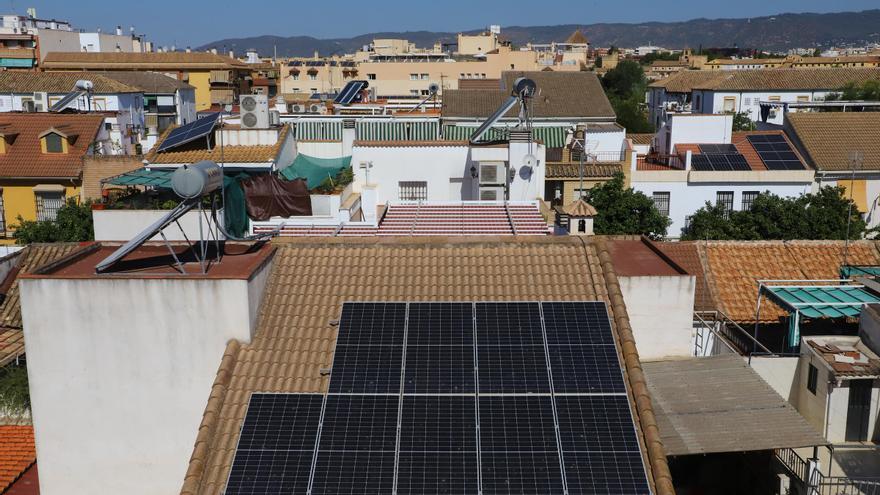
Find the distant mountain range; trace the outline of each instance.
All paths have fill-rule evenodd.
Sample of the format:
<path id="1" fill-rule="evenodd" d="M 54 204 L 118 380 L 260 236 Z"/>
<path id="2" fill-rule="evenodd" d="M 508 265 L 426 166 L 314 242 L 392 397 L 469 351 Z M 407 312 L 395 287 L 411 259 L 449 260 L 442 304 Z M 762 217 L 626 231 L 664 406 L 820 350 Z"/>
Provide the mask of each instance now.
<path id="1" fill-rule="evenodd" d="M 801 13 L 739 19 L 696 19 L 680 22 L 654 22 L 634 24 L 615 23 L 577 24 L 526 27 L 512 26 L 502 28 L 502 37 L 517 45 L 565 40 L 575 29 L 581 29 L 594 46 L 636 47 L 650 44 L 669 48 L 730 47 L 751 48 L 782 51 L 791 48 L 798 48 L 855 45 L 880 42 L 880 9 L 863 11 L 821 14 Z M 198 50 L 216 49 L 223 52 L 233 49 L 238 55 L 253 47 L 263 56 L 271 56 L 277 48 L 277 56 L 311 56 L 316 50 L 322 55 L 352 53 L 376 38 L 405 38 L 421 47 L 430 47 L 436 42 L 455 42 L 456 33 L 448 32 L 413 31 L 368 33 L 350 38 L 319 39 L 307 36 L 286 37 L 266 35 L 242 38 L 223 39 L 200 46 Z"/>

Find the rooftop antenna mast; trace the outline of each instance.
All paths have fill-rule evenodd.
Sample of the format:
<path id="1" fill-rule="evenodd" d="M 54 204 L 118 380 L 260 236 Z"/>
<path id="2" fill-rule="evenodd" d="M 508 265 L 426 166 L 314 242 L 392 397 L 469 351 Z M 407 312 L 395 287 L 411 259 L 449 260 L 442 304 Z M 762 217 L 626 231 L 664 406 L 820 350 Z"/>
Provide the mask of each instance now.
<path id="1" fill-rule="evenodd" d="M 850 230 L 851 224 L 854 189 L 854 185 L 856 170 L 861 168 L 863 160 L 863 153 L 860 151 L 852 151 L 849 155 L 849 159 L 851 167 L 851 179 L 848 187 L 849 195 L 849 200 L 846 230 L 846 236 L 844 250 L 843 265 L 845 268 L 848 264 L 848 255 L 850 240 Z"/>

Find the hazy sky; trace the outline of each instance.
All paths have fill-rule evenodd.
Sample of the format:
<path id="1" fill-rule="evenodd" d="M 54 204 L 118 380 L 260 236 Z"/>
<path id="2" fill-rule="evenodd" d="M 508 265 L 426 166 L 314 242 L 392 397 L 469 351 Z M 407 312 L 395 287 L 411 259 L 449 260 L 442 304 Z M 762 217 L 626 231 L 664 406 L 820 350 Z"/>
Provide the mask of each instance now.
<path id="1" fill-rule="evenodd" d="M 551 1 L 445 0 L 439 1 L 407 0 L 337 1 L 279 0 L 244 2 L 221 0 L 139 0 L 82 0 L 6 1 L 3 9 L 23 14 L 27 7 L 36 7 L 38 17 L 70 20 L 75 27 L 93 30 L 98 27 L 108 30 L 122 24 L 126 32 L 131 25 L 150 39 L 163 45 L 196 46 L 219 39 L 267 34 L 283 36 L 306 35 L 320 38 L 347 37 L 370 32 L 419 30 L 456 31 L 482 28 L 490 24 L 519 25 L 589 24 L 599 22 L 632 22 L 685 20 L 699 17 L 716 18 L 738 18 L 792 12 L 816 12 L 853 11 L 880 8 L 879 0 L 743 0 L 716 2 L 712 0 L 676 0 L 669 2 L 653 0 L 557 0 Z"/>

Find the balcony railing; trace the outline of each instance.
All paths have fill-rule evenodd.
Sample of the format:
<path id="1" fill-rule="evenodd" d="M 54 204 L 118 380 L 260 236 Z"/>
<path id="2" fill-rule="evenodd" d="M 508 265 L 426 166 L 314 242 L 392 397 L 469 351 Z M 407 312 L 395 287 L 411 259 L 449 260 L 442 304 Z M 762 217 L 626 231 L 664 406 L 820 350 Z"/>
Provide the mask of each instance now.
<path id="1" fill-rule="evenodd" d="M 588 153 L 584 160 L 585 163 L 614 163 L 623 161 L 626 157 L 626 151 L 595 151 Z M 580 151 L 574 150 L 571 153 L 571 162 L 580 163 Z"/>
<path id="2" fill-rule="evenodd" d="M 685 170 L 685 162 L 677 155 L 668 155 L 654 154 L 652 155 L 642 155 L 637 157 L 637 170 L 643 170 L 647 171 L 656 170 Z"/>

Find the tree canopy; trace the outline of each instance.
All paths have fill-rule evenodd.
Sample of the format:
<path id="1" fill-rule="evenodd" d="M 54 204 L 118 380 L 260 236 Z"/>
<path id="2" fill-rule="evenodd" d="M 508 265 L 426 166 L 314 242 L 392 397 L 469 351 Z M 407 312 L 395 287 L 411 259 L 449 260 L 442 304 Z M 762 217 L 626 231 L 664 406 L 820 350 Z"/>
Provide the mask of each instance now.
<path id="1" fill-rule="evenodd" d="M 624 188 L 624 174 L 619 172 L 609 181 L 593 188 L 588 191 L 585 199 L 598 211 L 594 221 L 594 230 L 596 234 L 611 235 L 646 235 L 656 239 L 666 235 L 667 228 L 671 222 L 657 210 L 652 199 L 640 192 L 636 192 L 631 188 Z"/>
<path id="2" fill-rule="evenodd" d="M 844 189 L 839 187 L 821 187 L 817 193 L 804 195 L 794 198 L 785 198 L 766 192 L 758 195 L 749 210 L 737 211 L 728 211 L 720 204 L 713 205 L 708 202 L 691 217 L 688 226 L 682 236 L 683 240 L 709 239 L 714 240 L 782 240 L 803 239 L 838 240 L 847 238 L 847 217 L 849 216 L 849 239 L 859 239 L 867 234 L 866 225 L 855 205 L 844 193 Z"/>
<path id="3" fill-rule="evenodd" d="M 13 236 L 19 244 L 62 242 L 77 242 L 94 240 L 94 231 L 91 210 L 91 200 L 81 204 L 74 198 L 68 198 L 67 203 L 58 209 L 55 220 L 25 220 L 19 215 L 18 224 Z"/>
<path id="4" fill-rule="evenodd" d="M 874 80 L 868 80 L 860 85 L 852 82 L 847 83 L 839 92 L 832 93 L 826 96 L 825 101 L 851 100 L 880 101 L 880 81 Z"/>
<path id="5" fill-rule="evenodd" d="M 617 115 L 617 122 L 631 132 L 653 132 L 653 127 L 649 122 L 642 107 L 647 84 L 644 72 L 639 64 L 633 60 L 622 61 L 614 68 L 609 70 L 602 79 L 603 87 Z"/>

